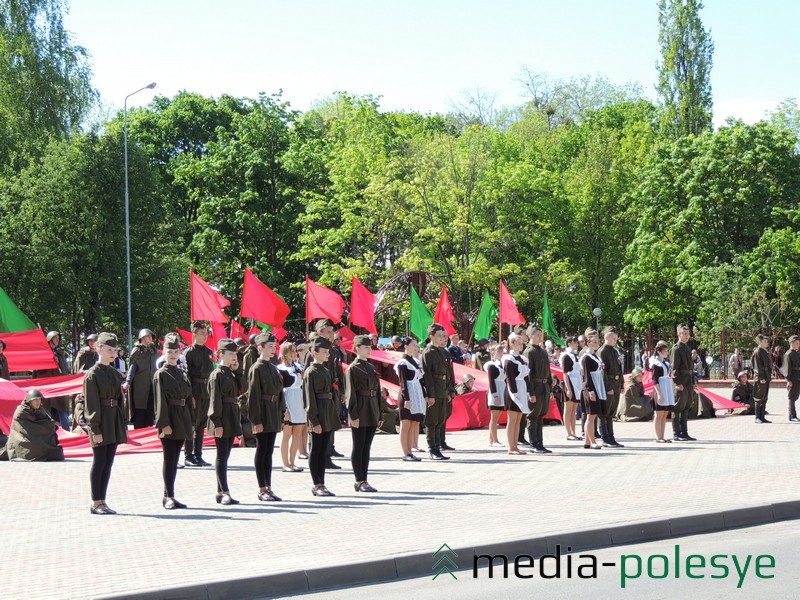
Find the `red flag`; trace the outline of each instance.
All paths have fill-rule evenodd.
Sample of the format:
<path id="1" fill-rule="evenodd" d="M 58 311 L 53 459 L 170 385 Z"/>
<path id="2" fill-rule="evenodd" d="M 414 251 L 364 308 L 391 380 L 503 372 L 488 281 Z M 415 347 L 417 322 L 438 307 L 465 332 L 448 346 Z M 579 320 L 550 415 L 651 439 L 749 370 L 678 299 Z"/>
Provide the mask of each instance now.
<path id="1" fill-rule="evenodd" d="M 2 338 L 6 345 L 4 354 L 7 358 L 10 372 L 37 370 L 45 370 L 59 368 L 54 358 L 53 352 L 45 337 L 44 333 L 40 328 L 27 331 L 7 332 L 2 334 Z"/>
<path id="2" fill-rule="evenodd" d="M 516 303 L 504 284 L 501 279 L 500 283 L 499 306 L 499 319 L 501 324 L 505 323 L 510 325 L 525 324 L 526 320 L 519 312 L 517 308 Z"/>
<path id="3" fill-rule="evenodd" d="M 210 343 L 205 344 L 215 351 L 217 347 L 219 341 L 222 339 L 229 338 L 223 324 L 219 322 L 215 322 L 211 321 L 211 337 L 213 338 L 213 342 L 209 344 Z"/>
<path id="4" fill-rule="evenodd" d="M 332 290 L 316 283 L 306 276 L 306 322 L 309 323 L 315 319 L 324 318 L 330 319 L 335 323 L 341 322 L 341 317 L 344 311 L 346 304 L 344 300 L 339 294 Z"/>
<path id="5" fill-rule="evenodd" d="M 221 309 L 230 305 L 229 301 L 215 291 L 203 280 L 190 269 L 191 285 L 191 320 L 205 320 L 213 322 L 228 322 L 228 317 Z"/>
<path id="6" fill-rule="evenodd" d="M 246 267 L 245 272 L 242 300 L 241 316 L 254 319 L 273 327 L 280 327 L 285 323 L 290 311 L 289 307 L 277 294 L 255 277 L 250 269 Z"/>
<path id="7" fill-rule="evenodd" d="M 282 342 L 285 338 L 287 334 L 287 332 L 284 328 L 280 327 L 274 327 L 276 328 L 272 329 L 270 333 L 271 333 L 277 338 L 278 342 Z"/>
<path id="8" fill-rule="evenodd" d="M 179 334 L 186 345 L 193 345 L 193 337 L 191 332 L 177 328 L 175 329 Z"/>
<path id="9" fill-rule="evenodd" d="M 355 334 L 348 326 L 344 326 L 334 332 L 341 336 L 343 340 L 352 342 L 355 338 Z"/>
<path id="10" fill-rule="evenodd" d="M 350 308 L 350 324 L 365 328 L 368 331 L 377 335 L 377 329 L 374 322 L 374 315 L 376 298 L 357 278 L 352 277 L 352 286 Z"/>
<path id="11" fill-rule="evenodd" d="M 261 333 L 262 332 L 260 328 L 256 326 L 252 326 L 250 330 L 247 335 L 247 340 L 252 335 L 257 335 Z"/>
<path id="12" fill-rule="evenodd" d="M 455 317 L 447 292 L 446 286 L 443 285 L 439 301 L 438 302 L 434 314 L 434 323 L 437 323 L 443 326 L 449 336 L 457 332 L 451 323 L 455 320 Z"/>
<path id="13" fill-rule="evenodd" d="M 240 325 L 236 319 L 231 319 L 230 328 L 230 337 L 234 339 L 239 338 L 246 339 L 244 327 Z"/>

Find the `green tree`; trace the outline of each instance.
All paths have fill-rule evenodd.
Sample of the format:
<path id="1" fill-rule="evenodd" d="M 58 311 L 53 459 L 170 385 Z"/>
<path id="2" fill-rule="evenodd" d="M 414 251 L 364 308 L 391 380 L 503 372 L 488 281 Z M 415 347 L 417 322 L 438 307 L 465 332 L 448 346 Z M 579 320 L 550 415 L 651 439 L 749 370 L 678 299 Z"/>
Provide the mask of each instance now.
<path id="1" fill-rule="evenodd" d="M 657 88 L 663 103 L 662 129 L 670 136 L 692 135 L 698 135 L 712 126 L 712 98 L 710 77 L 714 46 L 709 34 L 704 28 L 699 14 L 704 5 L 698 0 L 659 0 L 659 42 L 662 61 L 658 64 L 659 78 Z"/>

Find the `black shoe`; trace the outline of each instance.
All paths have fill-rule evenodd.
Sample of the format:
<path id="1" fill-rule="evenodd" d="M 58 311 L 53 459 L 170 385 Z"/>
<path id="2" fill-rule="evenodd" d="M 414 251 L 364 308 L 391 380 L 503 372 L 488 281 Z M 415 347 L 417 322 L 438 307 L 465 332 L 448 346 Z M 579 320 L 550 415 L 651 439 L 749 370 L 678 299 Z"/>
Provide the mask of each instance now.
<path id="1" fill-rule="evenodd" d="M 672 438 L 674 442 L 675 441 L 681 442 L 684 441 L 691 441 L 686 437 L 682 436 L 678 435 L 680 436 L 675 436 Z"/>
<path id="2" fill-rule="evenodd" d="M 316 487 L 312 488 L 312 493 L 314 496 L 325 497 L 331 497 L 336 495 L 329 491 L 326 487 L 322 486 L 323 487 Z"/>
<path id="3" fill-rule="evenodd" d="M 402 457 L 402 460 L 406 462 L 413 462 L 417 459 L 410 454 L 409 454 Z"/>
<path id="4" fill-rule="evenodd" d="M 440 446 L 440 450 L 453 451 L 455 451 L 455 448 L 445 444 L 441 444 Z"/>
<path id="5" fill-rule="evenodd" d="M 760 419 L 762 418 L 756 418 L 754 422 L 757 424 L 761 424 L 766 422 L 767 421 Z"/>
<path id="6" fill-rule="evenodd" d="M 614 441 L 611 442 L 603 444 L 604 447 L 615 448 L 622 448 L 625 446 Z"/>
<path id="7" fill-rule="evenodd" d="M 441 461 L 442 460 L 448 460 L 451 458 L 446 456 L 445 456 L 440 453 L 435 453 L 431 452 L 429 457 L 433 460 Z"/>
<path id="8" fill-rule="evenodd" d="M 331 461 L 326 462 L 326 469 L 338 470 L 342 468 L 341 466 L 337 465 Z"/>
<path id="9" fill-rule="evenodd" d="M 218 495 L 218 502 L 223 505 L 236 505 L 240 503 L 238 500 L 233 499 L 229 494 L 225 493 L 220 498 Z"/>
<path id="10" fill-rule="evenodd" d="M 91 514 L 104 515 L 112 515 L 117 513 L 104 504 L 101 504 L 97 506 L 91 506 L 90 509 Z"/>
<path id="11" fill-rule="evenodd" d="M 186 457 L 184 463 L 186 467 L 199 467 L 204 466 L 194 457 Z"/>
<path id="12" fill-rule="evenodd" d="M 202 457 L 198 457 L 195 459 L 198 465 L 199 466 L 203 467 L 207 467 L 212 466 L 211 463 L 206 462 Z"/>
<path id="13" fill-rule="evenodd" d="M 792 417 L 788 420 L 791 422 L 800 422 L 800 419 L 796 417 Z"/>
<path id="14" fill-rule="evenodd" d="M 765 423 L 771 423 L 773 422 L 767 419 L 765 418 L 767 417 L 762 417 L 762 422 Z"/>
<path id="15" fill-rule="evenodd" d="M 337 457 L 341 458 L 345 456 L 344 455 L 334 449 L 331 452 L 331 457 Z"/>
<path id="16" fill-rule="evenodd" d="M 357 492 L 377 492 L 377 489 L 369 485 L 365 480 L 364 482 L 354 484 L 355 490 Z"/>
<path id="17" fill-rule="evenodd" d="M 276 495 L 269 489 L 264 492 L 258 492 L 257 496 L 258 500 L 263 501 L 273 501 L 271 502 L 281 501 L 282 499 Z"/>
<path id="18" fill-rule="evenodd" d="M 694 438 L 688 435 L 689 434 L 685 434 L 682 436 L 685 440 L 686 441 L 696 441 L 696 438 Z"/>
<path id="19" fill-rule="evenodd" d="M 531 445 L 528 441 L 524 440 L 518 440 L 518 445 L 528 446 L 532 446 Z"/>
<path id="20" fill-rule="evenodd" d="M 543 449 L 545 448 L 532 447 L 528 452 L 532 454 L 544 454 L 550 452 Z"/>
<path id="21" fill-rule="evenodd" d="M 167 498 L 162 498 L 162 505 L 166 510 L 185 509 L 188 507 L 186 505 L 173 499 Z"/>
<path id="22" fill-rule="evenodd" d="M 178 469 L 182 469 L 184 468 L 184 464 L 182 462 L 178 461 L 176 465 L 177 470 Z"/>

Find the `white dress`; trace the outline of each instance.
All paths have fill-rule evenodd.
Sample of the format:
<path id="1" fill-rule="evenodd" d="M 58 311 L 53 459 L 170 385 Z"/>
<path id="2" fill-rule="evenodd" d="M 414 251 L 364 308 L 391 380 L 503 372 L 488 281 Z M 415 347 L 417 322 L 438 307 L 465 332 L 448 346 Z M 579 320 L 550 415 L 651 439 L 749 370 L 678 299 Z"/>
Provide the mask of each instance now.
<path id="1" fill-rule="evenodd" d="M 496 392 L 496 396 L 492 393 L 491 384 L 487 392 L 487 404 L 489 408 L 504 408 L 504 394 L 506 385 L 504 367 L 501 361 L 497 360 L 488 361 L 488 362 L 483 366 L 488 375 L 490 366 L 495 366 L 500 374 L 494 380 L 494 385 Z"/>
<path id="2" fill-rule="evenodd" d="M 303 386 L 303 372 L 304 366 L 300 363 L 296 363 L 288 366 L 282 363 L 277 366 L 283 371 L 294 375 L 294 383 L 290 386 L 284 388 L 283 393 L 290 424 L 295 425 L 303 425 L 307 423 L 307 415 L 304 407 Z"/>
<path id="3" fill-rule="evenodd" d="M 561 355 L 560 361 L 560 365 L 564 371 L 565 358 L 568 357 L 572 359 L 572 369 L 569 373 L 564 372 L 565 377 L 569 379 L 574 395 L 573 400 L 578 401 L 582 398 L 583 380 L 581 365 L 576 354 L 571 351 L 571 349 Z"/>
<path id="4" fill-rule="evenodd" d="M 504 372 L 508 372 L 508 363 L 513 362 L 517 364 L 518 369 L 518 373 L 516 377 L 516 386 L 517 390 L 516 394 L 512 394 L 509 388 L 509 395 L 514 403 L 520 410 L 524 414 L 528 414 L 530 410 L 528 405 L 529 399 L 527 384 L 524 378 L 528 376 L 530 372 L 527 359 L 523 356 L 512 353 L 503 356 L 503 362 Z"/>
<path id="5" fill-rule="evenodd" d="M 411 362 L 403 358 L 395 364 L 394 369 L 400 380 L 400 387 L 407 389 L 408 393 L 409 410 L 411 414 L 418 414 L 425 415 L 427 406 L 421 382 L 423 374 L 422 366 L 416 366 Z M 401 366 L 414 373 L 414 377 L 410 380 L 401 378 L 400 369 Z"/>

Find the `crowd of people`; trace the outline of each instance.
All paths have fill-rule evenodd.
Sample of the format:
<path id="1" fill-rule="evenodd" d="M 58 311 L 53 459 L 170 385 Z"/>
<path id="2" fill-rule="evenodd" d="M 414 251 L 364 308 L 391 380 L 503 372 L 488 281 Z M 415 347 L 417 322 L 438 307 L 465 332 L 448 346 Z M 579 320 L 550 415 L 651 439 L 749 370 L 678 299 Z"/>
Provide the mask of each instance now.
<path id="1" fill-rule="evenodd" d="M 115 514 L 105 500 L 118 445 L 127 441 L 128 428 L 156 427 L 162 447 L 163 507 L 168 510 L 186 508 L 174 495 L 178 469 L 212 466 L 202 458 L 205 433 L 213 437 L 215 448 L 216 503 L 236 505 L 227 481 L 228 461 L 236 439 L 255 446 L 254 467 L 257 500 L 270 503 L 282 500 L 272 489 L 273 454 L 279 432 L 283 472 L 300 473 L 298 458 L 307 458 L 314 496 L 334 496 L 325 483 L 326 470 L 336 469 L 335 432 L 348 424 L 352 441 L 351 461 L 355 492 L 376 493 L 368 478 L 373 437 L 389 422 L 389 431 L 395 432 L 398 419 L 402 461 L 419 462 L 419 437 L 424 434 L 430 460 L 450 460 L 445 428 L 456 396 L 472 391 L 475 377 L 467 373 L 456 385 L 453 363 L 466 364 L 487 372 L 490 447 L 505 447 L 509 455 L 551 453 L 544 445 L 543 424 L 554 398 L 558 399 L 567 441 L 583 442 L 584 449 L 622 448 L 615 435 L 614 422 L 622 412 L 633 420 L 653 420 L 657 443 L 694 441 L 687 429 L 698 377 L 696 352 L 689 347 L 690 328 L 679 325 L 674 346 L 659 340 L 645 366 L 652 374 L 653 394 L 645 394 L 640 367 L 632 370 L 626 390 L 618 334 L 614 326 L 569 337 L 563 350 L 545 342 L 543 330 L 536 326 L 515 328 L 504 342 L 480 338 L 472 348 L 437 324 L 430 325 L 427 341 L 395 335 L 385 348 L 402 354 L 391 370 L 400 390 L 395 408 L 388 401 L 388 391 L 380 385 L 384 366 L 369 359 L 373 350 L 380 347 L 376 336 L 355 335 L 349 361 L 331 321 L 322 318 L 306 341 L 281 343 L 269 332 L 250 336 L 250 340 L 217 339 L 215 352 L 208 347 L 209 325 L 199 321 L 192 323 L 192 344 L 185 348 L 176 332 L 165 335 L 160 353 L 155 347 L 153 331 L 141 329 L 128 363 L 114 333 L 91 334 L 73 362 L 72 372 L 85 372 L 83 388 L 70 415 L 68 398 L 46 398 L 33 389 L 18 408 L 4 452 L 5 458 L 23 460 L 64 460 L 55 431 L 59 426 L 88 434 L 93 453 L 90 480 L 93 514 Z M 768 423 L 766 405 L 775 364 L 766 336 L 759 335 L 751 360 L 755 381 L 750 384 L 747 371 L 739 371 L 732 398 L 748 407 L 758 423 Z M 793 335 L 780 367 L 787 376 L 790 421 L 798 421 L 795 405 L 800 392 L 800 339 Z M 46 336 L 60 370 L 66 371 L 66 357 L 55 331 Z M 505 445 L 497 436 L 502 413 L 507 419 Z M 563 370 L 563 384 L 550 371 L 555 363 Z M 5 367 L 4 344 L 0 339 L 0 371 Z M 665 434 L 667 415 L 671 416 L 672 438 Z"/>

